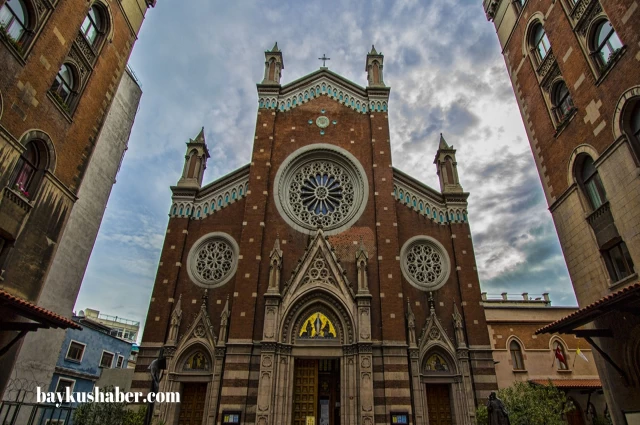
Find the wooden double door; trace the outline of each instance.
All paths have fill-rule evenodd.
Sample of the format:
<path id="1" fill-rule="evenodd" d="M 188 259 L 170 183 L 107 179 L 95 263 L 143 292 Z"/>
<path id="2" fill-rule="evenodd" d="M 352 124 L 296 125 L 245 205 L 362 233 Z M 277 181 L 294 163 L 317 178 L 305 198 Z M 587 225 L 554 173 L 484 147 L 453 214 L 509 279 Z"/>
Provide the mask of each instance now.
<path id="1" fill-rule="evenodd" d="M 202 425 L 204 413 L 204 408 L 206 400 L 207 387 L 207 383 L 184 383 L 182 390 L 178 425 Z"/>
<path id="2" fill-rule="evenodd" d="M 429 425 L 452 425 L 451 399 L 450 396 L 450 386 L 447 384 L 426 384 L 426 390 L 429 421 Z"/>
<path id="3" fill-rule="evenodd" d="M 293 407 L 293 425 L 307 425 L 311 423 L 315 425 L 338 425 L 340 421 L 340 371 L 338 359 L 295 359 Z"/>

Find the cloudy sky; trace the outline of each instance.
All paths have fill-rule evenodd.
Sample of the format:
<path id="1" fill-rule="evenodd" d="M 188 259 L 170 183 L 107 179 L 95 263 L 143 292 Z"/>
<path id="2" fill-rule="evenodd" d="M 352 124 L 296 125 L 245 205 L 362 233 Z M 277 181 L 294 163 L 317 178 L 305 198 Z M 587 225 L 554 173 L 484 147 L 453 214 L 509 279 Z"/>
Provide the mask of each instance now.
<path id="1" fill-rule="evenodd" d="M 464 189 L 470 192 L 469 213 L 482 289 L 490 294 L 550 293 L 554 305 L 576 305 L 575 298 L 492 24 L 486 20 L 481 0 L 309 1 L 285 0 L 238 0 L 231 2 L 204 0 L 158 0 L 157 6 L 149 11 L 130 60 L 144 91 L 125 159 L 113 190 L 75 309 L 90 308 L 144 322 L 167 224 L 171 196 L 169 186 L 177 182 L 183 166 L 186 142 L 204 128 L 211 155 L 204 179 L 207 183 L 249 162 L 258 104 L 255 84 L 263 78 L 264 53 L 276 40 L 284 55 L 283 84 L 317 70 L 323 53 L 330 57 L 327 67 L 362 86 L 366 85 L 365 58 L 373 43 L 385 56 L 385 82 L 391 87 L 390 118 L 393 165 L 435 188 L 439 188 L 433 160 L 441 131 L 457 151 L 459 176 Z"/>

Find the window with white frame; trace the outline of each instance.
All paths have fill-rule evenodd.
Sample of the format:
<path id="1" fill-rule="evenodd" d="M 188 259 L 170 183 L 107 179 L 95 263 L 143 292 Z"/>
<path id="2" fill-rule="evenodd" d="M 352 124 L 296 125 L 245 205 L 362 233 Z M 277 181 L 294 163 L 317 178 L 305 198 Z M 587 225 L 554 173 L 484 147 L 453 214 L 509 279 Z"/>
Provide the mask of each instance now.
<path id="1" fill-rule="evenodd" d="M 122 355 L 118 355 L 116 364 L 116 368 L 121 368 L 123 367 L 124 357 Z"/>
<path id="2" fill-rule="evenodd" d="M 86 345 L 75 341 L 71 341 L 66 354 L 65 359 L 74 361 L 81 362 L 83 357 Z"/>
<path id="3" fill-rule="evenodd" d="M 62 393 L 62 394 L 66 393 L 66 389 L 69 388 L 71 393 L 73 393 L 73 390 L 75 385 L 75 381 L 71 379 L 68 379 L 60 377 L 57 383 L 55 391 L 57 393 Z"/>
<path id="4" fill-rule="evenodd" d="M 100 367 L 107 368 L 111 368 L 113 363 L 114 357 L 114 353 L 103 351 L 102 356 L 100 362 Z"/>

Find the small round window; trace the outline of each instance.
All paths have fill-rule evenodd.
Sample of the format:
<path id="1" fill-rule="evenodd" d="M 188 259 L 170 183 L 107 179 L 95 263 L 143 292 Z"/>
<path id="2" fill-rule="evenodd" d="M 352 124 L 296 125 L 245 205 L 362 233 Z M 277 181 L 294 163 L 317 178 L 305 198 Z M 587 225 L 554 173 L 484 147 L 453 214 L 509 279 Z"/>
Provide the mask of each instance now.
<path id="1" fill-rule="evenodd" d="M 404 276 L 414 287 L 426 291 L 433 291 L 438 289 L 445 284 L 450 274 L 450 263 L 449 258 L 443 246 L 433 238 L 426 236 L 417 236 L 408 240 L 403 246 L 401 250 L 401 269 Z"/>
<path id="2" fill-rule="evenodd" d="M 226 233 L 218 232 L 214 232 L 202 237 L 194 244 L 189 253 L 187 270 L 191 280 L 199 286 L 208 288 L 221 286 L 230 280 L 237 268 L 237 261 L 239 248 L 234 239 Z"/>

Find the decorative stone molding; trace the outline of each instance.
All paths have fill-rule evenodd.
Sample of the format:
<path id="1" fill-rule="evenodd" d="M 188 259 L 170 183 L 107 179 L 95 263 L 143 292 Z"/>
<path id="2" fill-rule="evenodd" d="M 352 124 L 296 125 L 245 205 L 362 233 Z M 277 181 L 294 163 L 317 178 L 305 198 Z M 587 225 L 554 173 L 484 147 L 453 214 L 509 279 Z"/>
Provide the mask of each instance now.
<path id="1" fill-rule="evenodd" d="M 540 78 L 543 79 L 547 75 L 554 65 L 557 66 L 556 59 L 553 53 L 554 52 L 549 52 L 538 68 L 537 71 Z"/>
<path id="2" fill-rule="evenodd" d="M 462 204 L 460 206 L 454 205 L 448 206 L 441 194 L 433 189 L 420 183 L 415 181 L 398 170 L 394 168 L 394 190 L 393 195 L 398 202 L 439 224 L 445 224 L 453 222 L 461 223 L 468 222 L 466 203 L 466 197 L 452 198 L 447 197 L 447 201 L 451 201 Z M 416 184 L 420 184 L 423 187 L 418 188 Z"/>
<path id="3" fill-rule="evenodd" d="M 561 74 L 557 62 L 553 62 L 553 65 L 550 70 L 540 82 L 541 87 L 550 95 L 550 93 L 554 83 L 561 78 Z"/>
<path id="4" fill-rule="evenodd" d="M 585 35 L 590 23 L 596 15 L 602 12 L 602 8 L 598 0 L 580 0 L 578 4 L 574 8 L 571 13 L 571 17 L 575 23 L 575 30 L 584 36 Z"/>
<path id="5" fill-rule="evenodd" d="M 349 108 L 364 114 L 371 112 L 387 112 L 388 104 L 388 97 L 384 99 L 370 99 L 366 94 L 363 88 L 359 87 L 357 91 L 350 87 L 326 76 L 322 76 L 318 79 L 310 78 L 308 82 L 288 91 L 289 85 L 283 87 L 281 93 L 260 93 L 258 102 L 260 108 L 271 109 L 278 110 L 282 112 L 290 110 L 320 96 L 326 96 Z"/>
<path id="6" fill-rule="evenodd" d="M 360 217 L 366 206 L 369 192 L 367 178 L 362 166 L 356 158 L 344 149 L 328 144 L 315 144 L 299 149 L 286 158 L 278 170 L 274 183 L 274 200 L 279 213 L 290 226 L 303 233 L 314 234 L 318 228 L 322 228 L 327 235 L 337 234 L 349 228 Z"/>
<path id="7" fill-rule="evenodd" d="M 612 125 L 614 140 L 616 140 L 624 134 L 625 127 L 629 128 L 629 123 L 622 122 L 629 119 L 624 113 L 628 109 L 624 109 L 630 105 L 630 100 L 639 101 L 640 95 L 640 85 L 637 85 L 626 90 L 617 101 L 614 113 Z"/>
<path id="8" fill-rule="evenodd" d="M 501 0 L 490 0 L 488 4 L 485 12 L 487 17 L 487 20 L 493 21 L 494 17 L 495 19 L 495 14 L 498 8 L 499 4 Z"/>
<path id="9" fill-rule="evenodd" d="M 235 274 L 237 268 L 239 249 L 238 245 L 234 239 L 229 235 L 223 232 L 213 232 L 203 236 L 196 241 L 191 248 L 188 257 L 187 264 L 188 262 L 187 272 L 192 282 L 199 286 L 206 288 L 213 288 L 222 286 L 230 280 Z"/>
<path id="10" fill-rule="evenodd" d="M 92 64 L 96 58 L 96 54 L 86 39 L 82 34 L 78 33 L 75 40 L 75 44 L 78 48 L 86 60 L 87 61 Z"/>
<path id="11" fill-rule="evenodd" d="M 203 188 L 194 196 L 192 191 L 182 191 L 178 188 L 173 188 L 172 204 L 169 215 L 171 218 L 178 217 L 183 218 L 202 219 L 238 201 L 246 196 L 248 190 L 249 174 L 249 166 L 247 165 L 231 174 L 213 182 Z"/>

